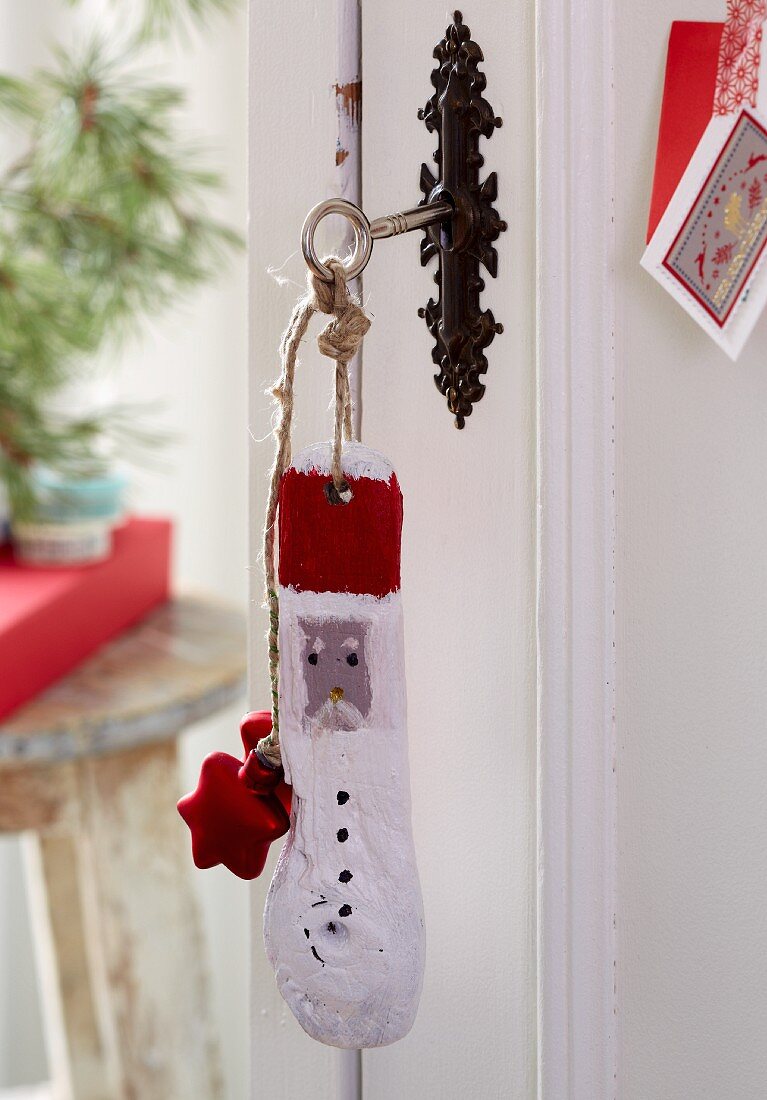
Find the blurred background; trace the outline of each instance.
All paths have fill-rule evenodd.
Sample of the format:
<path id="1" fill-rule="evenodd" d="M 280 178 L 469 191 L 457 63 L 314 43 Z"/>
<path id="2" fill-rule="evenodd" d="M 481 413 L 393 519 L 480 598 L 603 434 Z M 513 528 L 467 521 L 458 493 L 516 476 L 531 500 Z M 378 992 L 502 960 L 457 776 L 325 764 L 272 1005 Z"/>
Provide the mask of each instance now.
<path id="1" fill-rule="evenodd" d="M 129 471 L 128 506 L 132 512 L 170 517 L 174 524 L 174 588 L 205 592 L 245 611 L 247 607 L 247 522 L 246 271 L 244 250 L 224 243 L 199 279 L 182 288 L 172 287 L 163 310 L 141 319 L 119 343 L 109 339 L 83 361 L 56 398 L 65 407 L 76 409 L 132 403 L 147 408 L 147 423 L 165 445 Z M 199 203 L 206 216 L 239 234 L 244 234 L 246 202 L 246 33 L 244 3 L 223 11 L 213 11 L 203 27 L 187 19 L 182 27 L 142 45 L 132 65 L 153 80 L 176 85 L 185 92 L 185 104 L 173 109 L 173 126 L 203 148 L 202 162 L 221 176 L 221 185 L 206 190 Z M 19 841 L 0 836 L 0 1088 L 37 1083 L 48 1075 Z M 246 886 L 219 866 L 196 876 L 212 963 L 215 1021 L 222 1039 L 226 1096 L 243 1096 L 247 1088 L 248 910 Z M 62 46 L 64 59 L 80 57 L 97 33 L 106 51 L 120 51 L 135 29 L 125 24 L 143 6 L 92 0 L 72 5 L 63 0 L 0 0 L 0 73 L 29 80 L 38 69 L 58 70 L 52 48 Z M 185 790 L 193 787 L 202 756 L 216 746 L 235 751 L 242 702 L 215 719 L 196 726 L 182 744 Z M 4 170 L 24 150 L 25 127 L 2 124 L 0 158 Z"/>

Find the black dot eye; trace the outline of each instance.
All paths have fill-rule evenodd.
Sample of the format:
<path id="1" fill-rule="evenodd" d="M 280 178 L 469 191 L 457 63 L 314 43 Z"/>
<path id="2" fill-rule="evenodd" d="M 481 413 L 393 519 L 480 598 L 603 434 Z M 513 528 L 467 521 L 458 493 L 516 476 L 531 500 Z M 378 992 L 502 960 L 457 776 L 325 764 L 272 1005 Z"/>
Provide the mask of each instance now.
<path id="1" fill-rule="evenodd" d="M 308 661 L 311 665 L 316 666 L 318 662 L 318 654 L 315 652 L 313 652 L 308 655 Z"/>
<path id="2" fill-rule="evenodd" d="M 348 654 L 346 659 L 348 664 L 353 667 L 356 667 L 358 664 L 358 657 L 356 653 L 352 652 L 353 653 Z"/>

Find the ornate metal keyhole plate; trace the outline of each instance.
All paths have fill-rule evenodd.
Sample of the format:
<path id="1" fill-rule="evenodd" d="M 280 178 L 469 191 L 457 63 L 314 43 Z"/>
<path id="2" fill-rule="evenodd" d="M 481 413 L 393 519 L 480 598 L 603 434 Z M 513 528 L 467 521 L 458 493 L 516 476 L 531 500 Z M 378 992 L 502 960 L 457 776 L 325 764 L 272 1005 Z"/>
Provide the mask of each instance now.
<path id="1" fill-rule="evenodd" d="M 482 379 L 489 365 L 484 351 L 503 327 L 488 309 L 482 310 L 479 299 L 485 285 L 480 272 L 480 263 L 491 276 L 497 276 L 497 253 L 493 244 L 507 227 L 493 205 L 498 195 L 497 174 L 491 171 L 481 183 L 479 173 L 485 159 L 479 151 L 480 135 L 488 139 L 502 122 L 483 95 L 487 79 L 478 67 L 484 55 L 457 10 L 443 37 L 432 52 L 438 63 L 430 76 L 435 91 L 419 114 L 429 131 L 437 134 L 436 175 L 423 163 L 419 183 L 424 196 L 420 205 L 448 201 L 456 211 L 449 221 L 427 226 L 421 248 L 421 262 L 424 266 L 436 256 L 439 264 L 434 279 L 439 288 L 438 300 L 431 299 L 418 313 L 425 319 L 434 341 L 432 358 L 438 369 L 434 381 L 443 395 L 459 429 L 486 391 Z"/>

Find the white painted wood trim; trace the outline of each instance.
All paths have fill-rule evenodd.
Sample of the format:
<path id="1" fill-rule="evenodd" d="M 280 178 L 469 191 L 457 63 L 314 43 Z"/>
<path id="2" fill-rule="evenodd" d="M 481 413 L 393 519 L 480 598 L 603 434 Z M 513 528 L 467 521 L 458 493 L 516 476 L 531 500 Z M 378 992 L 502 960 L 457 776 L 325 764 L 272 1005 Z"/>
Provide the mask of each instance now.
<path id="1" fill-rule="evenodd" d="M 614 575 L 615 512 L 614 403 L 613 90 L 612 9 L 600 0 L 549 0 L 537 10 L 537 97 L 538 555 L 538 1069 L 538 1100 L 611 1100 L 616 1094 L 615 988 Z"/>
<path id="2" fill-rule="evenodd" d="M 336 110 L 338 122 L 338 143 L 336 153 L 338 195 L 362 207 L 362 97 L 355 103 L 345 91 L 350 85 L 362 83 L 362 16 L 360 0 L 336 0 Z M 337 1100 L 362 1100 L 362 1054 L 360 1050 L 339 1050 L 336 1054 L 338 1075 Z M 354 433 L 357 439 L 361 439 L 363 400 L 362 392 L 363 350 L 361 346 L 349 365 L 349 371 Z M 351 284 L 352 293 L 363 299 L 363 284 L 361 276 Z M 352 249 L 354 242 L 354 236 L 350 223 L 343 243 L 344 249 Z"/>
<path id="3" fill-rule="evenodd" d="M 336 0 L 336 110 L 338 122 L 338 134 L 336 160 L 338 195 L 362 208 L 362 39 L 362 16 L 360 0 Z M 353 422 L 356 438 L 361 438 L 363 348 L 362 344 L 349 365 Z M 352 225 L 348 222 L 342 244 L 342 252 L 353 250 L 355 240 Z M 361 276 L 349 285 L 353 294 L 363 299 L 363 277 Z M 359 86 L 360 96 L 356 101 L 350 93 L 353 85 Z"/>

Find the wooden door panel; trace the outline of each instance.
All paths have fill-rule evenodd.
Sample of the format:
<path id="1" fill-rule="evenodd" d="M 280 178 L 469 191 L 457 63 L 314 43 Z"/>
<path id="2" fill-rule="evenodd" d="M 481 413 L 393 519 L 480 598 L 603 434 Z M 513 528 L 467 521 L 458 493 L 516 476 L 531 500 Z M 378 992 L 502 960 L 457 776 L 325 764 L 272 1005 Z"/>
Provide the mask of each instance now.
<path id="1" fill-rule="evenodd" d="M 476 1 L 462 14 L 485 53 L 488 99 L 505 123 L 489 142 L 481 141 L 487 170 L 499 171 L 499 211 L 511 227 L 499 240 L 499 279 L 487 278 L 486 302 L 506 328 L 488 349 L 487 393 L 459 432 L 433 381 L 432 341 L 417 310 L 435 290 L 431 272 L 419 267 L 419 233 L 378 243 L 365 276 L 365 301 L 374 322 L 365 343 L 363 439 L 392 457 L 404 492 L 403 576 L 414 826 L 426 915 L 427 969 L 420 1011 L 411 1035 L 394 1047 L 363 1053 L 364 1100 L 390 1100 L 391 1096 L 514 1097 L 534 1096 L 535 1012 L 534 935 L 535 802 L 534 547 L 534 188 L 533 17 L 530 5 Z M 417 202 L 420 163 L 431 161 L 436 142 L 415 115 L 431 93 L 432 50 L 446 26 L 446 9 L 432 0 L 416 5 L 397 1 L 363 7 L 363 197 L 370 217 L 400 209 Z"/>
<path id="2" fill-rule="evenodd" d="M 427 974 L 419 1015 L 412 1033 L 398 1045 L 363 1054 L 363 1096 L 372 1100 L 422 1096 L 531 1098 L 535 1091 L 535 593 L 534 142 L 533 14 L 528 5 L 477 0 L 463 15 L 485 52 L 489 99 L 505 124 L 482 148 L 501 182 L 498 208 L 511 227 L 499 243 L 499 278 L 487 280 L 486 302 L 506 328 L 489 349 L 488 392 L 459 433 L 432 379 L 431 338 L 416 311 L 434 291 L 431 273 L 419 267 L 417 234 L 376 244 L 364 283 L 365 305 L 374 322 L 364 348 L 362 439 L 393 459 L 406 496 L 403 565 L 414 826 L 427 920 Z M 335 18 L 331 5 L 268 5 L 261 0 L 251 5 L 251 356 L 253 633 L 252 704 L 265 706 L 264 614 L 260 607 L 260 528 L 272 448 L 266 386 L 276 376 L 278 340 L 304 277 L 303 261 L 295 251 L 304 214 L 335 189 Z M 371 217 L 416 203 L 421 160 L 430 162 L 435 142 L 415 115 L 431 93 L 432 49 L 444 31 L 449 13 L 431 0 L 419 5 L 395 2 L 363 5 L 363 206 Z M 253 1096 L 330 1098 L 339 1094 L 343 1056 L 306 1038 L 277 993 L 262 947 L 261 920 L 268 873 L 253 886 Z M 295 447 L 329 435 L 330 366 L 318 357 L 309 338 L 298 373 Z M 288 285 L 279 285 L 265 270 L 276 265 Z"/>

